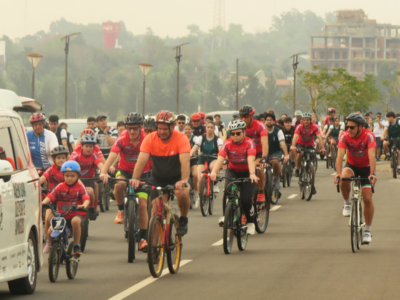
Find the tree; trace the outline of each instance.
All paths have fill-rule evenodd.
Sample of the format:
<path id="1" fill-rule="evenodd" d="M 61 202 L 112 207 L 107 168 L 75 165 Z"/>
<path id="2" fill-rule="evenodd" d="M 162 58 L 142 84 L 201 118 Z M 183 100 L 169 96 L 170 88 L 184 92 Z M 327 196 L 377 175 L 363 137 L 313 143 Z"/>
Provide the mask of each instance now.
<path id="1" fill-rule="evenodd" d="M 99 83 L 96 77 L 92 75 L 89 75 L 86 80 L 86 84 L 85 89 L 83 105 L 82 106 L 84 111 L 87 115 L 92 116 L 97 115 L 98 110 L 102 107 L 103 103 L 102 99 L 102 95 Z"/>
<path id="2" fill-rule="evenodd" d="M 241 101 L 242 103 L 251 105 L 259 112 L 264 112 L 266 109 L 266 91 L 264 87 L 259 84 L 259 79 L 255 76 L 249 75 L 246 87 L 244 91 L 244 95 L 242 96 Z"/>

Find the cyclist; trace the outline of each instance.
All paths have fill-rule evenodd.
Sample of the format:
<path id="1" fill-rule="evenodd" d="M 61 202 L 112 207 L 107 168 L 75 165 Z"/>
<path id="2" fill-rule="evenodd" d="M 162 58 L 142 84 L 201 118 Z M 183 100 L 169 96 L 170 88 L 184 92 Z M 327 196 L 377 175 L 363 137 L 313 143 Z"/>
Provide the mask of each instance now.
<path id="1" fill-rule="evenodd" d="M 57 146 L 51 150 L 51 156 L 54 164 L 46 170 L 43 174 L 40 179 L 40 185 L 47 181 L 48 185 L 49 191 L 52 192 L 58 184 L 64 182 L 64 176 L 61 170 L 62 165 L 66 162 L 68 157 L 69 153 L 68 149 L 64 146 Z M 43 250 L 43 253 L 49 253 L 51 244 L 51 240 L 47 239 L 47 242 Z M 46 209 L 46 216 L 45 220 L 49 220 L 51 213 L 51 209 Z M 48 232 L 50 223 L 45 221 L 45 232 Z"/>
<path id="2" fill-rule="evenodd" d="M 325 153 L 325 149 L 322 138 L 321 133 L 316 123 L 311 123 L 312 115 L 307 112 L 302 114 L 302 123 L 296 127 L 294 137 L 293 137 L 291 149 L 294 150 L 314 149 L 314 136 L 316 136 L 319 141 L 321 149 L 321 153 Z M 303 156 L 303 152 L 299 152 L 297 156 L 296 161 L 296 165 L 295 176 L 299 178 L 299 170 L 301 162 Z M 315 194 L 317 193 L 316 189 L 314 184 L 312 193 Z"/>
<path id="3" fill-rule="evenodd" d="M 298 109 L 295 113 L 295 117 L 292 121 L 292 125 L 295 127 L 296 127 L 301 124 L 302 117 L 303 113 L 299 110 Z"/>
<path id="4" fill-rule="evenodd" d="M 191 208 L 195 203 L 199 201 L 198 188 L 197 164 L 198 160 L 196 158 L 192 157 L 190 160 L 190 165 L 192 181 L 192 187 L 194 191 L 194 200 L 193 198 L 194 203 L 191 203 Z M 193 129 L 192 124 L 188 123 L 186 124 L 185 125 L 185 135 L 189 140 L 191 148 L 193 148 L 195 144 L 195 137 L 193 134 Z"/>
<path id="5" fill-rule="evenodd" d="M 328 122 L 329 122 L 328 124 L 324 125 L 322 132 L 322 136 L 324 137 L 325 144 L 324 142 L 325 145 L 327 141 L 327 134 L 330 128 L 331 125 L 332 127 L 335 123 L 335 119 L 334 117 L 330 117 Z"/>
<path id="6" fill-rule="evenodd" d="M 261 158 L 267 158 L 268 154 L 268 132 L 265 125 L 261 121 L 253 120 L 255 109 L 248 105 L 244 105 L 239 111 L 240 117 L 246 124 L 246 137 L 251 138 L 254 142 L 256 146 L 256 164 L 260 163 Z M 257 198 L 257 202 L 264 202 L 265 200 L 264 190 L 265 174 L 264 172 L 259 172 L 259 177 L 258 186 L 259 190 Z"/>
<path id="7" fill-rule="evenodd" d="M 205 125 L 206 124 L 205 119 L 206 116 L 204 112 L 200 112 L 198 113 L 200 116 L 200 123 L 201 125 Z"/>
<path id="8" fill-rule="evenodd" d="M 185 186 L 189 179 L 190 173 L 190 143 L 186 136 L 174 129 L 175 121 L 175 117 L 173 113 L 169 111 L 160 111 L 156 117 L 157 131 L 147 136 L 141 145 L 139 157 L 134 170 L 132 184 L 133 188 L 138 188 L 141 183 L 139 179 L 151 154 L 153 161 L 153 169 L 148 184 L 154 186 L 159 186 L 174 185 L 176 188 L 174 192 L 177 199 L 181 214 L 177 231 L 177 235 L 185 235 L 188 231 L 188 220 L 187 216 L 190 205 L 189 194 L 190 188 Z M 158 198 L 158 190 L 151 190 L 150 197 L 154 200 Z M 163 197 L 164 201 L 168 201 L 168 192 Z M 155 200 L 153 202 L 153 213 L 156 212 Z"/>
<path id="9" fill-rule="evenodd" d="M 397 139 L 399 139 L 399 141 L 395 141 L 397 149 L 398 149 L 398 153 L 400 156 L 400 119 L 396 119 L 394 112 L 388 112 L 386 115 L 387 121 L 386 121 L 384 130 L 381 137 L 381 140 L 383 140 L 383 147 L 386 154 L 386 157 L 389 158 L 390 156 L 390 152 L 389 147 L 391 148 L 393 142 L 385 141 L 386 138 Z M 400 159 L 398 159 L 397 173 L 398 172 L 399 174 L 400 166 Z M 393 168 L 395 167 L 394 165 Z"/>
<path id="10" fill-rule="evenodd" d="M 53 164 L 50 153 L 52 149 L 58 146 L 57 136 L 51 131 L 44 128 L 45 124 L 45 115 L 41 113 L 36 113 L 31 116 L 30 121 L 33 130 L 26 132 L 29 145 L 31 155 L 34 166 L 38 169 L 44 171 Z"/>
<path id="11" fill-rule="evenodd" d="M 146 134 L 149 134 L 156 130 L 156 124 L 154 119 L 152 118 L 149 118 L 145 119 L 143 124 L 144 130 Z"/>
<path id="12" fill-rule="evenodd" d="M 94 151 L 94 147 L 96 144 L 96 140 L 94 136 L 90 135 L 83 135 L 81 139 L 82 151 L 77 152 L 73 152 L 69 160 L 72 161 L 76 161 L 80 165 L 81 171 L 81 178 L 90 179 L 95 178 L 96 167 L 100 170 L 103 168 L 103 164 L 102 160 Z M 90 197 L 90 203 L 89 207 L 88 214 L 90 220 L 97 220 L 97 215 L 96 211 L 98 202 L 98 186 L 97 182 L 91 181 L 87 181 L 89 182 L 84 182 L 84 184 Z"/>
<path id="13" fill-rule="evenodd" d="M 98 124 L 99 126 L 94 129 L 96 137 L 97 144 L 98 144 L 105 158 L 106 157 L 107 158 L 110 152 L 110 150 L 115 141 L 118 136 L 118 132 L 116 128 L 107 126 L 107 117 L 103 115 L 100 115 L 97 120 L 98 120 Z"/>
<path id="14" fill-rule="evenodd" d="M 76 205 L 80 208 L 86 209 L 90 202 L 90 198 L 83 184 L 79 182 L 79 178 L 81 170 L 79 164 L 73 161 L 67 161 L 61 166 L 61 171 L 64 175 L 64 182 L 59 184 L 43 201 L 42 204 L 48 204 L 51 202 L 57 202 L 58 212 L 62 214 L 67 212 L 70 205 Z M 73 230 L 74 244 L 73 251 L 75 255 L 80 255 L 80 243 L 81 231 L 86 213 L 79 211 L 69 213 L 65 218 L 70 223 Z M 51 213 L 46 222 L 50 222 L 54 216 Z M 50 229 L 47 233 L 47 238 L 51 241 L 50 234 L 52 230 Z"/>
<path id="15" fill-rule="evenodd" d="M 69 148 L 70 153 L 72 153 L 74 151 L 75 147 L 75 140 L 72 134 L 66 130 L 68 129 L 68 125 L 64 122 L 63 122 L 59 124 L 60 127 L 67 131 L 67 133 L 67 135 L 70 147 Z"/>
<path id="16" fill-rule="evenodd" d="M 268 147 L 269 151 L 268 158 L 271 162 L 273 170 L 274 176 L 274 182 L 275 188 L 279 190 L 281 187 L 280 181 L 281 165 L 279 160 L 282 156 L 281 148 L 284 153 L 284 161 L 285 165 L 288 162 L 289 158 L 288 152 L 285 141 L 285 137 L 281 129 L 278 128 L 275 124 L 276 118 L 274 114 L 268 113 L 264 116 L 266 116 L 266 123 L 268 134 Z"/>
<path id="17" fill-rule="evenodd" d="M 141 145 L 142 145 L 146 135 L 142 130 L 144 119 L 142 115 L 138 113 L 132 112 L 126 116 L 125 120 L 126 130 L 119 136 L 111 149 L 111 152 L 101 173 L 100 178 L 106 183 L 108 180 L 107 172 L 119 153 L 121 158 L 118 165 L 118 170 L 115 176 L 118 179 L 131 179 L 132 177 L 134 168 L 137 163 Z M 137 194 L 139 198 L 139 219 L 140 235 L 139 250 L 147 253 L 147 226 L 148 222 L 147 205 L 148 194 L 138 189 Z M 127 182 L 123 181 L 119 181 L 115 185 L 114 193 L 118 207 L 118 213 L 114 222 L 117 224 L 124 224 L 124 219 L 125 215 L 124 208 L 124 200 L 127 186 Z M 142 179 L 148 179 L 151 169 L 150 160 L 144 165 L 144 174 L 142 175 Z"/>
<path id="18" fill-rule="evenodd" d="M 339 118 L 335 118 L 334 125 L 330 125 L 329 129 L 326 136 L 329 141 L 330 152 L 328 156 L 331 157 L 332 157 L 332 146 L 336 144 L 339 137 L 342 133 L 343 130 L 340 124 L 340 120 Z"/>
<path id="19" fill-rule="evenodd" d="M 81 135 L 79 139 L 78 145 L 75 147 L 74 152 L 80 153 L 81 151 L 82 153 L 82 146 L 80 142 L 81 138 L 85 135 L 90 135 L 95 136 L 95 134 L 93 130 L 91 129 L 84 129 L 81 131 Z M 95 152 L 97 156 L 101 158 L 103 163 L 105 163 L 105 160 L 103 154 L 101 150 L 97 144 L 95 144 L 94 147 L 94 154 Z"/>
<path id="20" fill-rule="evenodd" d="M 336 116 L 336 109 L 334 108 L 328 108 L 328 114 L 325 118 L 323 122 L 323 125 L 327 125 L 329 122 L 329 120 L 332 116 L 335 120 Z"/>
<path id="21" fill-rule="evenodd" d="M 193 133 L 195 137 L 202 136 L 206 133 L 206 131 L 205 126 L 201 124 L 201 117 L 199 113 L 196 113 L 191 116 L 191 120 L 193 128 Z"/>
<path id="22" fill-rule="evenodd" d="M 293 170 L 295 167 L 296 150 L 290 150 L 291 145 L 295 130 L 295 128 L 296 127 L 292 126 L 292 118 L 290 117 L 285 117 L 284 120 L 284 127 L 282 130 L 285 137 L 285 143 L 288 151 L 290 151 L 290 156 L 292 168 Z"/>
<path id="23" fill-rule="evenodd" d="M 220 138 L 214 133 L 215 129 L 215 125 L 212 121 L 206 124 L 206 129 L 207 133 L 205 136 L 201 136 L 197 138 L 195 144 L 192 149 L 190 153 L 191 157 L 198 152 L 199 148 L 202 154 L 209 155 L 217 155 L 223 144 L 222 139 Z M 202 177 L 202 174 L 205 169 L 205 161 L 208 161 L 209 170 L 212 170 L 216 162 L 216 158 L 207 158 L 207 160 L 203 157 L 199 156 L 197 166 L 198 177 L 198 185 L 200 188 L 200 181 Z M 214 185 L 214 193 L 218 193 L 219 189 L 217 185 Z M 195 209 L 199 206 L 198 198 L 195 204 Z"/>
<path id="24" fill-rule="evenodd" d="M 376 118 L 373 122 L 373 132 L 375 136 L 376 140 L 376 153 L 377 161 L 380 161 L 381 152 L 383 144 L 383 143 L 381 139 L 385 125 L 385 121 L 381 120 L 382 115 L 379 111 L 377 114 L 376 112 Z"/>
<path id="25" fill-rule="evenodd" d="M 247 127 L 246 122 L 239 120 L 235 120 L 231 122 L 229 129 L 231 132 L 231 138 L 224 143 L 218 155 L 218 158 L 210 175 L 210 179 L 214 181 L 217 179 L 217 174 L 221 167 L 226 157 L 229 161 L 229 165 L 226 171 L 225 177 L 230 178 L 240 178 L 249 177 L 252 181 L 239 184 L 242 206 L 248 223 L 247 226 L 247 232 L 250 234 L 254 234 L 255 230 L 254 219 L 253 196 L 257 188 L 257 183 L 259 180 L 255 173 L 256 146 L 253 140 L 245 136 L 245 131 Z M 225 181 L 225 191 L 230 194 L 230 190 L 227 187 L 231 181 L 227 179 Z M 219 225 L 222 226 L 224 222 L 224 216 L 219 221 Z"/>
<path id="26" fill-rule="evenodd" d="M 186 121 L 186 117 L 183 115 L 178 115 L 176 123 L 177 123 L 177 124 L 174 129 L 180 131 L 178 132 L 184 133 L 184 129 Z"/>
<path id="27" fill-rule="evenodd" d="M 366 121 L 361 114 L 353 113 L 347 117 L 347 129 L 342 135 L 339 140 L 338 149 L 338 154 L 336 162 L 336 169 L 337 173 L 333 180 L 336 185 L 339 176 L 345 178 L 356 177 L 360 176 L 367 179 L 362 181 L 362 193 L 364 204 L 364 213 L 366 225 L 364 235 L 364 243 L 371 243 L 371 228 L 374 212 L 374 205 L 372 199 L 371 183 L 373 186 L 377 180 L 375 173 L 376 164 L 375 153 L 376 142 L 373 133 L 363 127 Z M 343 216 L 348 217 L 350 216 L 351 203 L 350 198 L 350 182 L 346 181 L 340 181 L 341 189 L 344 201 Z M 346 164 L 342 171 L 342 163 L 346 148 L 348 153 Z"/>

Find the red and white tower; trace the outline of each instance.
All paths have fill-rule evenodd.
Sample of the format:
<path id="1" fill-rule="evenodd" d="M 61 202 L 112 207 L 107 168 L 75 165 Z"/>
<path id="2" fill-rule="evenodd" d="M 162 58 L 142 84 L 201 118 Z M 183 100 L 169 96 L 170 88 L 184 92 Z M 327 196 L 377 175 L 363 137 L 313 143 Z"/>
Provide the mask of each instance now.
<path id="1" fill-rule="evenodd" d="M 118 37 L 118 35 L 121 31 L 121 27 L 120 23 L 108 22 L 104 22 L 102 25 L 102 31 L 104 34 L 104 44 L 105 48 L 110 49 L 111 49 L 115 48 L 117 43 Z"/>

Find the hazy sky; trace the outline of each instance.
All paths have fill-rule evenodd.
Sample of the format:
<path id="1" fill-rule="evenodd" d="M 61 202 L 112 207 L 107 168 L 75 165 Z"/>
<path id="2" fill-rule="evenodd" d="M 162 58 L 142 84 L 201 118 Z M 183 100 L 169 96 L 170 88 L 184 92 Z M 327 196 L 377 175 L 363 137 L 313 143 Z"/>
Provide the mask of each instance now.
<path id="1" fill-rule="evenodd" d="M 62 17 L 69 21 L 86 24 L 91 23 L 100 23 L 107 20 L 124 21 L 128 29 L 135 34 L 141 34 L 145 32 L 147 27 L 151 27 L 156 34 L 162 36 L 179 36 L 187 33 L 186 26 L 190 24 L 197 24 L 205 32 L 213 27 L 214 0 L 62 0 L 0 0 L 0 36 L 6 35 L 12 38 L 22 37 L 26 34 L 33 34 L 40 30 L 48 30 L 50 23 Z M 400 2 L 396 0 L 335 0 L 331 1 L 317 0 L 225 0 L 225 13 L 226 25 L 233 23 L 242 23 L 246 32 L 254 32 L 258 30 L 268 29 L 273 15 L 277 15 L 294 8 L 300 11 L 311 10 L 322 16 L 327 12 L 343 9 L 354 9 L 363 8 L 371 20 L 376 18 L 379 23 L 400 24 Z"/>

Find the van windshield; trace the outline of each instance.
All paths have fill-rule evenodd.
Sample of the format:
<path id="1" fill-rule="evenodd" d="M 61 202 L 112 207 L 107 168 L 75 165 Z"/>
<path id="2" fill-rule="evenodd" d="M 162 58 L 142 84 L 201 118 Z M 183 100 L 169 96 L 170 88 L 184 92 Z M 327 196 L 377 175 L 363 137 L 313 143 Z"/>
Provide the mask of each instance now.
<path id="1" fill-rule="evenodd" d="M 67 131 L 72 134 L 75 140 L 79 139 L 81 132 L 83 129 L 87 128 L 87 124 L 85 123 L 71 123 L 69 124 L 67 123 L 68 126 Z"/>

